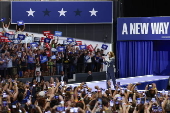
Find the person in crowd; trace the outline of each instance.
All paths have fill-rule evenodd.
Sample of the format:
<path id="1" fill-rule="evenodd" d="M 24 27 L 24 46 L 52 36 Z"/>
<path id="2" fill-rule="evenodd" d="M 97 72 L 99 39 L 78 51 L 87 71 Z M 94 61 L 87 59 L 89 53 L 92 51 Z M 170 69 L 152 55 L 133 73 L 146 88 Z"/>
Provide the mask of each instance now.
<path id="1" fill-rule="evenodd" d="M 61 71 L 61 76 L 59 78 L 60 83 L 62 81 L 66 83 L 68 83 L 68 79 L 66 75 L 65 76 L 64 71 Z"/>
<path id="2" fill-rule="evenodd" d="M 6 53 L 7 63 L 7 76 L 10 77 L 13 75 L 12 70 L 13 66 L 12 61 L 13 63 L 13 58 L 10 54 L 9 52 Z"/>
<path id="3" fill-rule="evenodd" d="M 106 78 L 107 81 L 111 79 L 112 79 L 112 81 L 115 88 L 116 82 L 116 80 L 114 71 L 115 61 L 115 57 L 113 52 L 108 52 L 107 56 L 108 54 L 108 59 L 107 59 L 104 57 L 103 56 L 104 63 L 107 67 Z M 107 87 L 108 87 L 108 86 L 106 83 Z"/>
<path id="4" fill-rule="evenodd" d="M 42 75 L 41 77 L 41 72 L 40 71 L 36 71 L 35 75 L 32 80 L 33 83 L 34 81 L 34 80 L 39 83 L 42 81 L 44 81 L 44 77 Z"/>
<path id="5" fill-rule="evenodd" d="M 21 34 L 23 34 L 23 32 L 25 29 L 25 24 L 22 26 L 20 26 L 16 25 L 16 35 Z M 21 28 L 22 27 L 24 28 Z"/>
<path id="6" fill-rule="evenodd" d="M 86 82 L 90 82 L 94 80 L 93 79 L 92 72 L 90 71 L 88 71 L 88 75 L 86 79 Z"/>
<path id="7" fill-rule="evenodd" d="M 33 77 L 34 72 L 35 68 L 35 58 L 32 52 L 30 50 L 29 53 L 27 57 L 28 64 L 27 62 L 28 65 L 27 65 L 29 76 L 29 77 Z"/>
<path id="8" fill-rule="evenodd" d="M 11 19 L 9 17 L 9 23 L 8 24 L 4 24 L 3 20 L 2 22 L 2 26 L 4 34 L 9 32 L 9 28 L 11 23 Z"/>
<path id="9" fill-rule="evenodd" d="M 56 74 L 59 75 L 63 70 L 63 64 L 64 54 L 61 52 L 60 54 L 59 52 L 56 58 Z"/>

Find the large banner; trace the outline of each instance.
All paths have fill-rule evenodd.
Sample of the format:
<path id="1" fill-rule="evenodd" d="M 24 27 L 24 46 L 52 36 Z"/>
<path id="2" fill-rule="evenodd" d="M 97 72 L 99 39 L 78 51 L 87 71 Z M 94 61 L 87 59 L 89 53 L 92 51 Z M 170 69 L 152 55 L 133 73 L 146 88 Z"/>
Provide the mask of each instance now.
<path id="1" fill-rule="evenodd" d="M 139 17 L 137 18 L 118 18 L 117 31 L 117 39 L 118 41 L 129 40 L 170 40 L 170 27 L 169 29 L 170 23 L 170 17 Z"/>
<path id="2" fill-rule="evenodd" d="M 111 1 L 103 2 L 72 2 L 74 1 L 70 2 L 20 2 L 12 1 L 11 6 L 11 13 L 12 23 L 17 23 L 17 21 L 23 20 L 25 24 L 58 24 L 58 23 L 62 24 L 73 23 L 71 24 L 78 23 L 112 23 L 113 11 L 113 6 Z"/>

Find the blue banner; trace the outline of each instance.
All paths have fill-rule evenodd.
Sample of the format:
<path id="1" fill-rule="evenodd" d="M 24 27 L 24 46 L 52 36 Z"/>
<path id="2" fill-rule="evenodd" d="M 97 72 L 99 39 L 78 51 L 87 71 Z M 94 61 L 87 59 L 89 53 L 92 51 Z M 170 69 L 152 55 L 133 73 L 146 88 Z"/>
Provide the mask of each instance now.
<path id="1" fill-rule="evenodd" d="M 62 36 L 62 32 L 58 31 L 55 31 L 55 34 L 53 35 L 58 36 Z"/>
<path id="2" fill-rule="evenodd" d="M 101 48 L 104 50 L 107 50 L 108 46 L 109 45 L 104 44 L 103 43 Z"/>
<path id="3" fill-rule="evenodd" d="M 80 50 L 82 50 L 86 49 L 86 45 L 79 45 Z"/>
<path id="4" fill-rule="evenodd" d="M 41 62 L 42 63 L 44 63 L 48 61 L 48 60 L 47 56 L 43 56 Z"/>
<path id="5" fill-rule="evenodd" d="M 18 34 L 18 39 L 21 40 L 25 40 L 25 35 L 21 34 Z"/>
<path id="6" fill-rule="evenodd" d="M 5 18 L 1 18 L 0 21 L 3 22 L 5 21 Z"/>
<path id="7" fill-rule="evenodd" d="M 23 20 L 25 24 L 52 24 L 63 23 L 63 24 L 72 23 L 112 23 L 113 11 L 112 12 L 113 8 L 112 1 L 102 1 L 94 2 L 96 1 L 90 2 L 76 2 L 78 1 L 72 2 L 74 1 L 68 2 L 29 2 L 23 1 L 25 2 L 12 1 L 11 6 L 11 17 L 12 23 L 16 23 L 19 20 Z"/>
<path id="8" fill-rule="evenodd" d="M 63 47 L 58 47 L 57 50 L 58 52 L 62 52 L 66 49 Z"/>
<path id="9" fill-rule="evenodd" d="M 170 17 L 139 17 L 135 18 L 118 18 L 117 31 L 117 39 L 118 41 L 129 40 L 170 40 L 170 28 L 169 30 Z"/>
<path id="10" fill-rule="evenodd" d="M 11 40 L 15 40 L 15 35 L 14 34 L 10 34 L 9 36 L 8 34 L 8 39 Z"/>
<path id="11" fill-rule="evenodd" d="M 45 38 L 44 41 L 44 43 L 50 43 L 51 39 L 47 38 Z"/>
<path id="12" fill-rule="evenodd" d="M 21 21 L 17 21 L 18 26 L 23 25 L 24 25 L 24 24 L 23 20 L 19 20 Z"/>

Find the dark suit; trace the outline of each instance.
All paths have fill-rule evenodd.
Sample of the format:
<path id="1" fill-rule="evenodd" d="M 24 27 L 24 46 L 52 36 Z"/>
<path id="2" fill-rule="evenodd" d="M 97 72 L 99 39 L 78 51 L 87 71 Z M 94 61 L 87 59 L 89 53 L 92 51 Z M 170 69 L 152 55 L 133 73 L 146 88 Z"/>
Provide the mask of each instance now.
<path id="1" fill-rule="evenodd" d="M 35 79 L 38 83 L 37 78 L 37 76 L 34 76 L 32 80 L 32 84 Z M 43 76 L 40 76 L 40 82 L 45 79 L 44 78 Z"/>
<path id="2" fill-rule="evenodd" d="M 114 87 L 116 83 L 115 73 L 114 72 L 115 58 L 113 57 L 111 58 L 108 59 L 110 60 L 104 61 L 105 66 L 106 64 L 107 66 L 106 79 L 107 81 L 111 79 L 112 79 Z M 108 84 L 107 87 L 108 89 Z M 106 84 L 107 84 L 107 83 L 106 82 Z"/>
<path id="3" fill-rule="evenodd" d="M 88 75 L 86 79 L 86 82 L 90 82 L 93 81 L 93 76 L 92 75 Z"/>
<path id="4" fill-rule="evenodd" d="M 64 82 L 68 83 L 68 79 L 67 76 L 63 76 L 63 80 Z M 63 81 L 62 80 L 61 81 L 62 76 L 59 77 L 59 82 Z"/>

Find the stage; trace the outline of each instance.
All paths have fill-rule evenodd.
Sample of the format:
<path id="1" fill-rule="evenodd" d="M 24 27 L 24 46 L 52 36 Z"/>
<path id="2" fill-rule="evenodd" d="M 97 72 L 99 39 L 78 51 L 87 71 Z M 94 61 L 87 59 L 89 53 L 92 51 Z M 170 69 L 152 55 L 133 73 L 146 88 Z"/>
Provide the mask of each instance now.
<path id="1" fill-rule="evenodd" d="M 151 75 L 146 75 L 144 76 L 131 77 L 125 78 L 121 78 L 116 80 L 116 81 L 121 83 L 119 84 L 124 87 L 125 87 L 129 84 L 141 83 L 142 84 L 137 86 L 137 88 L 140 90 L 144 90 L 146 85 L 148 84 L 155 83 L 156 83 L 157 87 L 157 88 L 160 92 L 163 89 L 165 89 L 165 91 L 168 83 L 169 76 L 159 76 L 153 75 L 155 76 Z M 91 90 L 95 90 L 94 87 L 95 86 L 100 86 L 98 87 L 106 89 L 106 80 L 101 80 L 103 81 L 98 81 L 86 82 L 89 87 L 93 89 Z M 77 86 L 81 83 L 77 83 L 73 84 L 68 84 L 74 86 Z"/>

